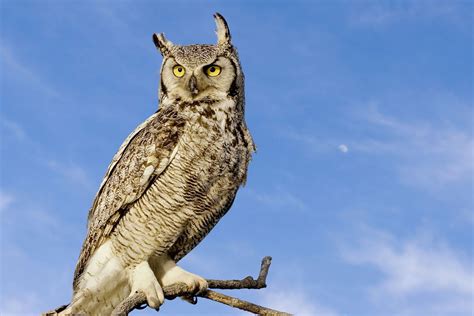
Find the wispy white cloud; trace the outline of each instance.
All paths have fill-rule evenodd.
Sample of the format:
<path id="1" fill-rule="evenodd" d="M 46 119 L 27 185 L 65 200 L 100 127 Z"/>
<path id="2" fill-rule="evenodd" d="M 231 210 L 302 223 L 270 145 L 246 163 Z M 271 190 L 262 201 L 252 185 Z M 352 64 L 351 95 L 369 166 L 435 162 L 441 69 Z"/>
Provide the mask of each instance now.
<path id="1" fill-rule="evenodd" d="M 380 282 L 371 286 L 369 290 L 372 299 L 378 304 L 385 307 L 391 313 L 411 315 L 445 315 L 451 313 L 462 313 L 469 314 L 473 311 L 474 277 L 471 263 L 463 254 L 456 251 L 445 242 L 424 234 L 407 240 L 400 239 L 386 232 L 367 229 L 359 240 L 355 242 L 346 243 L 341 252 L 344 259 L 351 264 L 363 265 L 374 268 L 382 274 L 382 278 Z"/>
<path id="2" fill-rule="evenodd" d="M 330 152 L 337 150 L 346 153 L 350 150 L 355 154 L 359 153 L 377 156 L 384 156 L 393 160 L 386 167 L 393 167 L 404 184 L 435 191 L 452 184 L 472 181 L 474 174 L 474 136 L 470 128 L 456 127 L 456 124 L 444 124 L 418 120 L 404 121 L 399 118 L 381 113 L 376 102 L 370 102 L 364 111 L 359 111 L 353 122 L 362 122 L 365 128 L 370 128 L 371 132 L 357 138 L 351 135 L 346 138 L 324 138 L 308 133 L 293 131 L 287 132 L 284 136 L 301 144 L 307 152 L 314 154 Z M 466 115 L 473 115 L 469 111 Z"/>
<path id="3" fill-rule="evenodd" d="M 299 289 L 292 286 L 291 289 L 285 289 L 286 284 L 282 289 L 275 291 L 274 287 L 270 290 L 263 291 L 260 294 L 261 299 L 257 302 L 263 306 L 267 306 L 274 309 L 300 316 L 311 316 L 315 315 L 322 316 L 334 316 L 339 314 L 336 311 L 317 302 L 314 297 L 310 297 L 303 289 Z"/>
<path id="4" fill-rule="evenodd" d="M 59 174 L 69 181 L 76 184 L 80 185 L 88 189 L 92 189 L 93 187 L 91 180 L 84 168 L 83 168 L 75 163 L 71 162 L 67 163 L 63 163 L 55 160 L 48 160 L 47 165 L 51 170 Z"/>
<path id="5" fill-rule="evenodd" d="M 13 237 L 17 236 L 15 228 L 22 227 L 21 234 L 25 235 L 38 236 L 39 232 L 41 236 L 56 239 L 61 235 L 77 234 L 77 230 L 73 228 L 50 209 L 48 209 L 37 203 L 33 206 L 28 200 L 15 202 L 15 212 L 2 212 L 1 225 L 4 226 L 3 229 L 7 234 L 12 233 L 9 237 Z M 28 196 L 28 193 L 23 196 Z"/>
<path id="6" fill-rule="evenodd" d="M 34 156 L 41 165 L 45 166 L 63 177 L 67 180 L 78 185 L 82 186 L 87 189 L 92 190 L 93 186 L 92 182 L 85 169 L 76 163 L 71 161 L 66 163 L 50 158 L 51 154 L 47 153 L 43 145 L 32 138 L 20 124 L 12 120 L 10 120 L 4 117 L 0 117 L 0 125 L 5 132 L 5 134 L 13 137 L 16 141 L 27 145 L 30 151 L 34 152 Z"/>
<path id="7" fill-rule="evenodd" d="M 351 142 L 351 148 L 356 151 L 374 154 L 388 154 L 396 158 L 398 162 L 398 170 L 401 177 L 408 184 L 420 185 L 426 188 L 439 188 L 452 183 L 472 180 L 474 169 L 474 137 L 470 130 L 464 130 L 456 128 L 443 126 L 436 126 L 427 122 L 419 121 L 404 122 L 399 119 L 382 114 L 378 109 L 376 104 L 372 104 L 365 117 L 366 122 L 381 130 L 372 138 Z"/>
<path id="8" fill-rule="evenodd" d="M 9 206 L 15 199 L 14 196 L 3 191 L 0 191 L 0 213 L 6 210 Z"/>
<path id="9" fill-rule="evenodd" d="M 29 86 L 33 86 L 41 92 L 51 97 L 60 97 L 61 95 L 56 88 L 52 85 L 30 65 L 21 60 L 13 51 L 10 47 L 6 45 L 4 41 L 0 44 L 0 54 L 3 66 L 2 72 L 3 72 L 2 76 L 8 78 L 15 78 L 24 82 Z"/>
<path id="10" fill-rule="evenodd" d="M 0 120 L 2 128 L 6 130 L 7 133 L 13 135 L 17 140 L 22 141 L 26 140 L 27 139 L 27 135 L 24 129 L 19 124 L 4 117 L 1 117 Z"/>

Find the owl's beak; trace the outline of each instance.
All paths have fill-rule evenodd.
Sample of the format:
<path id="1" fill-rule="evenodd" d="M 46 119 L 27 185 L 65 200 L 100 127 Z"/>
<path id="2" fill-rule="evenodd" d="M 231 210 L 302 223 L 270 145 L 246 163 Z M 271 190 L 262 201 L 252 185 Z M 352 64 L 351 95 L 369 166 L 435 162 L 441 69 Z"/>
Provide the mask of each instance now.
<path id="1" fill-rule="evenodd" d="M 199 92 L 197 86 L 197 80 L 195 76 L 193 75 L 192 75 L 188 83 L 188 86 L 189 90 L 193 96 L 196 96 Z"/>

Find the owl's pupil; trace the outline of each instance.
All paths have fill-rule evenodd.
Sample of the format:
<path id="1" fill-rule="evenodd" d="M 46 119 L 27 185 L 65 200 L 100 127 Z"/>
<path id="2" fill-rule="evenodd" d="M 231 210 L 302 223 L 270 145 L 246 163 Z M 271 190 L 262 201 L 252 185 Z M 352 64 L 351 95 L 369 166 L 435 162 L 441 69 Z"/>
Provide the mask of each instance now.
<path id="1" fill-rule="evenodd" d="M 211 67 L 210 70 L 210 72 L 215 72 L 215 67 Z"/>
<path id="2" fill-rule="evenodd" d="M 178 72 L 182 72 L 182 68 L 180 66 L 178 69 Z"/>

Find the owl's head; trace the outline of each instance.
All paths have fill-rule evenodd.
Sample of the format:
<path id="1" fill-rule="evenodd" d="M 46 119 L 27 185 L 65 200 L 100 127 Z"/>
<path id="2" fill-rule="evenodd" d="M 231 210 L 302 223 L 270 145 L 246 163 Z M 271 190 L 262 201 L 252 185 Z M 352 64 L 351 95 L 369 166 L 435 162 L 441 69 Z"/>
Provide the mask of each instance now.
<path id="1" fill-rule="evenodd" d="M 156 46 L 163 56 L 163 61 L 161 69 L 160 102 L 165 97 L 172 100 L 194 101 L 199 100 L 222 100 L 228 97 L 241 99 L 243 104 L 243 77 L 237 53 L 231 42 L 231 37 L 227 21 L 217 12 L 214 16 L 217 27 L 217 43 L 213 45 L 200 44 L 184 46 L 174 44 L 165 38 L 163 33 L 153 35 L 153 40 Z"/>

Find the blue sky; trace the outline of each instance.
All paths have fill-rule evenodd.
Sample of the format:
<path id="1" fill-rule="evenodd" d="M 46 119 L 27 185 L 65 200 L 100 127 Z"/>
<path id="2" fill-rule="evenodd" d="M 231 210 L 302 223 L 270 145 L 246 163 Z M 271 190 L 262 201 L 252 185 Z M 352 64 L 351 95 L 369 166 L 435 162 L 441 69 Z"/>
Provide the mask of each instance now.
<path id="1" fill-rule="evenodd" d="M 238 2 L 82 1 L 23 1 L 3 0 L 1 4 L 1 116 L 1 186 L 0 190 L 1 250 L 0 315 L 33 315 L 70 301 L 73 271 L 85 233 L 87 212 L 109 161 L 128 133 L 157 109 L 157 91 L 161 58 L 150 39 L 153 32 L 164 32 L 171 41 L 182 44 L 215 42 L 213 13 L 219 11 L 227 19 L 246 74 L 246 119 L 259 149 L 250 166 L 247 186 L 240 190 L 234 206 L 210 234 L 181 264 L 187 269 L 208 278 L 238 278 L 257 273 L 260 260 L 265 255 L 274 256 L 266 290 L 232 291 L 233 295 L 300 315 L 469 315 L 474 313 L 473 230 L 474 223 L 473 178 L 473 3 L 469 1 L 344 1 L 286 2 L 242 1 Z M 195 307 L 178 300 L 165 302 L 161 315 L 197 314 L 220 315 L 243 315 L 238 311 L 202 299 Z M 150 309 L 133 315 L 155 315 Z"/>

